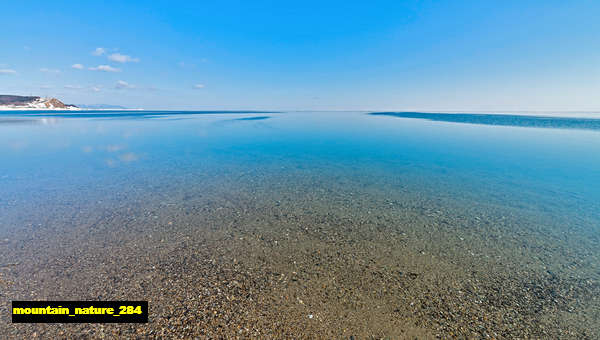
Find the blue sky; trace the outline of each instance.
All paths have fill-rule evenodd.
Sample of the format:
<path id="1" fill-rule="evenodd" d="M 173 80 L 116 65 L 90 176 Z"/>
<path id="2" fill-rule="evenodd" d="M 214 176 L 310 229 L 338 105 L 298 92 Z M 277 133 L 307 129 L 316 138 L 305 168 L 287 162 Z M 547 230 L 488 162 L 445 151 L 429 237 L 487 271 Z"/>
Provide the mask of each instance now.
<path id="1" fill-rule="evenodd" d="M 294 1 L 242 1 L 12 1 L 4 3 L 0 25 L 0 93 L 7 94 L 54 96 L 68 103 L 94 104 L 101 103 L 153 109 L 382 110 L 599 110 L 600 103 L 600 1 Z"/>

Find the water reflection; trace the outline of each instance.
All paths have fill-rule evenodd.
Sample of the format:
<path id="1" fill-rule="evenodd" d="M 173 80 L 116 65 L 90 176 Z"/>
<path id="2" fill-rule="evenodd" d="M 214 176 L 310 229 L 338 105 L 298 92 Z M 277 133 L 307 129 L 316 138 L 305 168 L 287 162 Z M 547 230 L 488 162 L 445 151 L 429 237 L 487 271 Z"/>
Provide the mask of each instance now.
<path id="1" fill-rule="evenodd" d="M 0 125 L 53 125 L 57 123 L 59 119 L 53 118 L 45 118 L 35 119 L 20 117 L 10 117 L 6 118 L 0 118 Z"/>
<path id="2" fill-rule="evenodd" d="M 255 117 L 247 117 L 234 119 L 232 120 L 239 121 L 248 121 L 265 120 L 271 118 L 270 116 L 257 116 Z"/>
<path id="3" fill-rule="evenodd" d="M 117 152 L 122 150 L 126 147 L 122 145 L 109 145 L 106 147 L 106 151 L 111 152 Z"/>
<path id="4" fill-rule="evenodd" d="M 119 156 L 119 159 L 123 162 L 127 162 L 125 163 L 137 161 L 139 158 L 140 157 L 136 154 L 132 152 L 128 152 Z"/>
<path id="5" fill-rule="evenodd" d="M 13 115 L 23 117 L 45 117 L 68 118 L 124 118 L 128 117 L 139 118 L 151 118 L 163 116 L 186 115 L 205 115 L 238 114 L 250 114 L 281 113 L 274 111 L 108 111 L 110 110 L 104 111 L 86 110 L 85 112 L 63 111 L 37 111 L 33 112 L 15 111 L 5 111 L 0 113 L 0 115 Z"/>
<path id="6" fill-rule="evenodd" d="M 211 125 L 218 127 L 222 127 L 228 125 L 237 123 L 250 122 L 257 122 L 256 126 L 257 125 L 263 121 L 271 118 L 271 116 L 253 116 L 249 117 L 245 117 L 230 119 L 224 119 L 217 121 L 216 121 Z M 267 126 L 265 123 L 264 125 L 260 125 L 263 126 Z"/>

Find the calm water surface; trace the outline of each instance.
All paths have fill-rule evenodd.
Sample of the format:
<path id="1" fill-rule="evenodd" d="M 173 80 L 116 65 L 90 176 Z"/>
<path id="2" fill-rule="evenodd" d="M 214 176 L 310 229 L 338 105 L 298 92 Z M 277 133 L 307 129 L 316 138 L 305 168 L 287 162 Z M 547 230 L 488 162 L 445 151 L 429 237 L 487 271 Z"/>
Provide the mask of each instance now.
<path id="1" fill-rule="evenodd" d="M 431 252 L 450 259 L 464 249 L 474 262 L 503 257 L 502 265 L 510 262 L 513 269 L 525 268 L 597 284 L 600 274 L 598 244 L 600 233 L 600 119 L 569 119 L 489 115 L 431 115 L 416 113 L 313 112 L 97 112 L 90 114 L 22 113 L 0 112 L 0 215 L 0 235 L 8 239 L 25 226 L 44 226 L 43 216 L 54 216 L 81 202 L 107 202 L 116 209 L 134 199 L 151 201 L 157 196 L 168 205 L 177 205 L 212 184 L 219 187 L 219 178 L 228 178 L 240 188 L 249 188 L 250 195 L 274 196 L 273 206 L 280 204 L 281 188 L 291 188 L 306 195 L 313 195 L 323 211 L 343 208 L 319 198 L 341 194 L 363 203 L 353 212 L 356 216 L 391 213 L 389 204 L 419 204 L 425 217 L 453 210 L 459 223 L 447 218 L 447 225 L 484 221 L 486 211 L 498 215 L 496 222 L 480 222 L 489 227 L 490 235 L 517 235 L 512 243 L 495 242 L 506 249 L 494 254 L 492 240 L 471 252 L 470 245 L 447 246 L 447 250 L 437 250 L 431 245 Z M 473 240 L 486 238 L 487 228 L 472 230 Z M 597 313 L 583 312 L 589 322 L 598 329 Z M 440 240 L 456 236 L 447 230 L 441 230 Z M 74 226 L 78 225 L 77 214 L 72 214 L 69 221 Z M 497 221 L 512 218 L 510 224 Z M 288 202 L 294 205 L 293 193 Z M 425 238 L 422 247 L 429 247 Z M 468 234 L 459 235 L 462 241 Z"/>
<path id="2" fill-rule="evenodd" d="M 146 181 L 185 172 L 201 171 L 206 167 L 247 169 L 299 167 L 308 172 L 326 163 L 341 176 L 352 173 L 379 173 L 397 179 L 409 174 L 445 183 L 443 190 L 469 190 L 469 195 L 475 195 L 480 189 L 483 195 L 499 190 L 511 192 L 511 201 L 497 203 L 511 205 L 516 201 L 530 199 L 526 194 L 539 195 L 539 204 L 551 204 L 556 207 L 587 209 L 590 218 L 597 217 L 600 192 L 600 119 L 546 118 L 536 125 L 536 118 L 512 116 L 486 115 L 434 115 L 405 113 L 317 112 L 251 113 L 230 113 L 100 112 L 71 116 L 59 113 L 23 114 L 4 112 L 0 114 L 0 177 L 5 191 L 18 192 L 23 188 L 54 189 L 80 187 L 83 195 L 94 196 L 94 191 L 85 185 L 101 186 L 123 178 L 133 181 Z"/>

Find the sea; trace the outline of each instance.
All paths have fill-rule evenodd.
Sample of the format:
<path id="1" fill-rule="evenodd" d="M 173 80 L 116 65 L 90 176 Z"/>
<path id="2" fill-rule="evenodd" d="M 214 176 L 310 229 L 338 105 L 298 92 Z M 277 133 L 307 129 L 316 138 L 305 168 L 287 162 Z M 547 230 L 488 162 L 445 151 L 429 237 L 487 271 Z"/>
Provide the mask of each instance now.
<path id="1" fill-rule="evenodd" d="M 0 116 L 0 293 L 2 297 L 0 334 L 6 337 L 117 336 L 312 338 L 600 338 L 600 114 L 571 112 L 451 113 L 398 112 L 128 111 L 1 111 Z M 148 300 L 151 322 L 141 325 L 18 325 L 10 323 L 10 300 Z"/>

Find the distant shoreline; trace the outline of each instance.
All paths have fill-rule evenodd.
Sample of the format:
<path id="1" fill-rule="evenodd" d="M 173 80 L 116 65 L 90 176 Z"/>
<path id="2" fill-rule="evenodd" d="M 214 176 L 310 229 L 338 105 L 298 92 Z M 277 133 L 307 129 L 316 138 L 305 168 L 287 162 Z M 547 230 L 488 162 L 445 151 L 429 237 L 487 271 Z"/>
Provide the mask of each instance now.
<path id="1" fill-rule="evenodd" d="M 75 108 L 68 109 L 62 108 L 16 108 L 0 107 L 0 111 L 59 111 L 57 112 L 63 111 L 67 112 L 74 111 L 78 112 L 85 111 L 147 111 L 144 109 L 109 109 Z"/>

